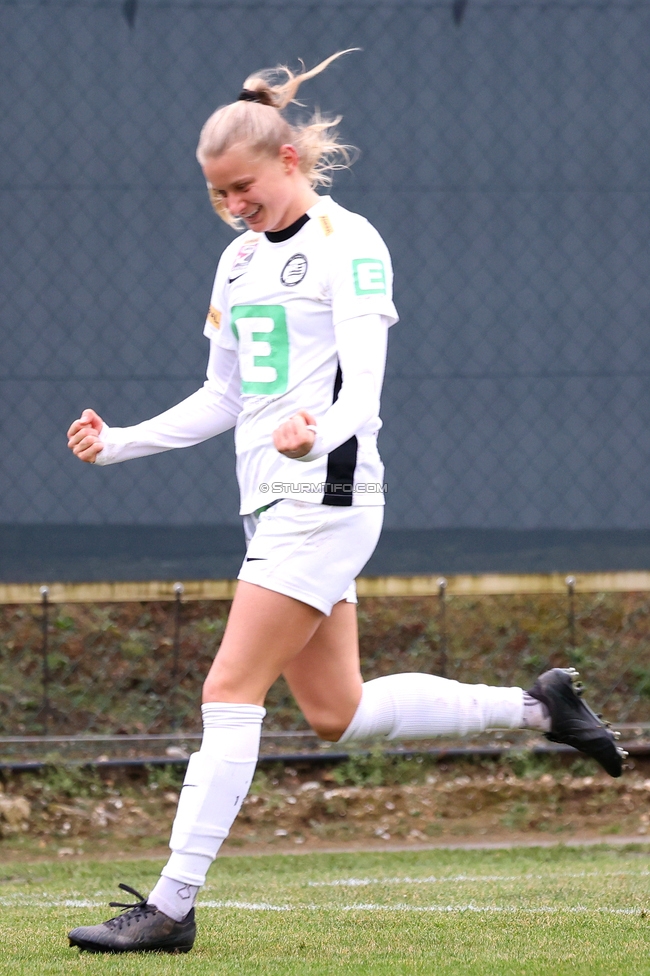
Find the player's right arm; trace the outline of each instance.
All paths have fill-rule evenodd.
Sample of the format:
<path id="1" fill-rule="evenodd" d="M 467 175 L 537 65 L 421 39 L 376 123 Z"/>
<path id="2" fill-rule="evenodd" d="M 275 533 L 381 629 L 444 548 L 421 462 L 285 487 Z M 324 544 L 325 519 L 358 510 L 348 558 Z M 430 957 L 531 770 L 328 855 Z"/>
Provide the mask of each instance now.
<path id="1" fill-rule="evenodd" d="M 92 410 L 86 409 L 68 430 L 68 447 L 83 461 L 105 465 L 195 445 L 235 426 L 241 407 L 241 387 L 237 346 L 229 329 L 221 329 L 221 321 L 228 316 L 228 274 L 239 245 L 237 238 L 223 253 L 216 272 L 204 334 L 210 340 L 210 352 L 205 383 L 202 388 L 167 411 L 135 426 L 122 428 L 110 427 Z"/>
<path id="2" fill-rule="evenodd" d="M 241 408 L 239 368 L 237 352 L 223 347 L 211 340 L 206 382 L 199 390 L 167 411 L 135 426 L 122 428 L 110 427 L 92 410 L 88 409 L 71 426 L 68 432 L 68 446 L 80 460 L 103 465 L 155 454 L 173 449 L 192 446 L 234 427 Z"/>

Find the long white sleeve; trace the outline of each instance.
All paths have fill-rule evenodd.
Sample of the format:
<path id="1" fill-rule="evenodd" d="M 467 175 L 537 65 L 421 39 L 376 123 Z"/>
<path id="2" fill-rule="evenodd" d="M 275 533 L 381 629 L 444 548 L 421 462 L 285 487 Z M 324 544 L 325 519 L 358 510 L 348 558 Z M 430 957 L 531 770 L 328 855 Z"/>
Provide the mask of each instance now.
<path id="1" fill-rule="evenodd" d="M 337 399 L 321 418 L 317 418 L 317 433 L 311 451 L 299 459 L 304 462 L 315 460 L 329 453 L 359 432 L 365 424 L 379 413 L 380 397 L 386 361 L 388 322 L 384 317 L 377 314 L 369 314 L 339 323 L 335 328 L 337 349 L 342 376 L 342 385 Z"/>
<path id="2" fill-rule="evenodd" d="M 222 348 L 211 340 L 206 380 L 202 388 L 165 412 L 134 426 L 123 428 L 104 426 L 99 437 L 104 447 L 95 460 L 98 465 L 105 465 L 163 452 L 173 449 L 193 446 L 235 426 L 241 407 L 238 359 L 236 351 Z"/>

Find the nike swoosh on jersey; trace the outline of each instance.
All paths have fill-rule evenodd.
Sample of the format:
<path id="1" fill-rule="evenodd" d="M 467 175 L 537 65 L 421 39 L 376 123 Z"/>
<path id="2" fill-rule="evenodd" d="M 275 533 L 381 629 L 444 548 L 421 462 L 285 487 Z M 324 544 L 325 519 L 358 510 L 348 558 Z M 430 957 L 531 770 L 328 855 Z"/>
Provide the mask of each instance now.
<path id="1" fill-rule="evenodd" d="M 228 279 L 228 283 L 232 283 L 237 280 L 245 274 L 247 272 L 242 272 L 241 274 L 234 277 Z"/>
<path id="2" fill-rule="evenodd" d="M 246 557 L 245 561 L 266 561 L 266 557 Z"/>

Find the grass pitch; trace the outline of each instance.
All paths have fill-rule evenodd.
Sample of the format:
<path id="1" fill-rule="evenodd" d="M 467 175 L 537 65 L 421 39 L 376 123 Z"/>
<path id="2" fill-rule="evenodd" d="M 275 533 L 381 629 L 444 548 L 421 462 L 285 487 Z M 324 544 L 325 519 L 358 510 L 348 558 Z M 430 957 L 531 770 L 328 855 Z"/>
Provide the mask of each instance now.
<path id="1" fill-rule="evenodd" d="M 220 976 L 322 976 L 332 974 L 375 976 L 452 976 L 648 976 L 650 969 L 650 847 L 620 848 L 547 848 L 488 851 L 418 851 L 223 858 L 214 867 L 197 911 L 199 934 L 195 949 L 188 955 L 103 956 L 84 954 L 67 947 L 66 931 L 75 925 L 96 923 L 108 917 L 107 901 L 122 898 L 116 884 L 121 880 L 147 893 L 156 879 L 161 864 L 151 861 L 96 862 L 82 861 L 14 863 L 0 867 L 0 972 L 30 976 L 93 974 Z"/>

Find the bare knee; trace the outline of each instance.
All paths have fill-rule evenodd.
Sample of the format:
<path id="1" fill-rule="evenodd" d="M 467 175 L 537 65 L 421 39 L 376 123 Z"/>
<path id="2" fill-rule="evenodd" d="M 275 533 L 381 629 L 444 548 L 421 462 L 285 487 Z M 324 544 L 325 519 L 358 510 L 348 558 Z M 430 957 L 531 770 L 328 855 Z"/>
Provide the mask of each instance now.
<path id="1" fill-rule="evenodd" d="M 332 742 L 338 742 L 347 728 L 344 726 L 339 726 L 335 728 L 331 727 L 319 727 L 311 726 L 321 740 Z"/>
<path id="2" fill-rule="evenodd" d="M 350 724 L 352 717 L 323 710 L 318 712 L 308 713 L 305 716 L 311 727 L 321 740 L 333 742 L 338 742 Z"/>
<path id="3" fill-rule="evenodd" d="M 215 702 L 253 704 L 263 706 L 267 690 L 265 685 L 253 677 L 249 681 L 242 680 L 225 673 L 211 672 L 204 681 L 202 692 L 202 699 L 203 703 Z"/>

